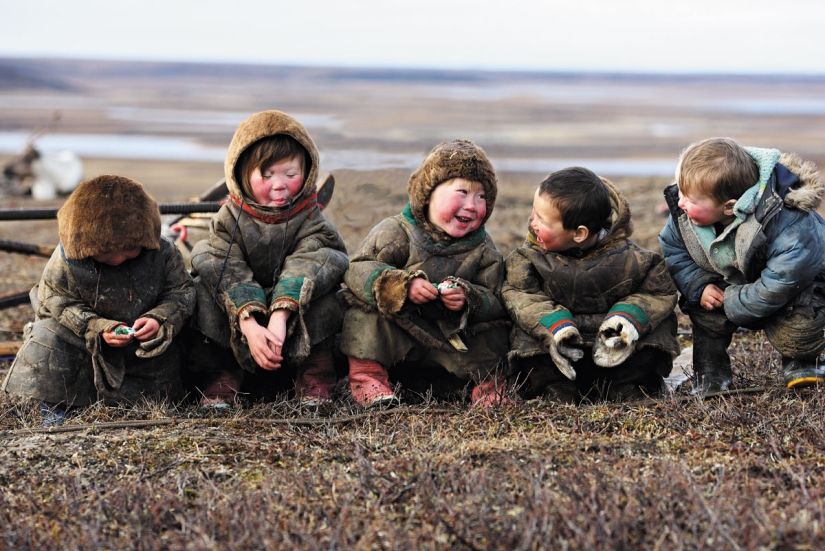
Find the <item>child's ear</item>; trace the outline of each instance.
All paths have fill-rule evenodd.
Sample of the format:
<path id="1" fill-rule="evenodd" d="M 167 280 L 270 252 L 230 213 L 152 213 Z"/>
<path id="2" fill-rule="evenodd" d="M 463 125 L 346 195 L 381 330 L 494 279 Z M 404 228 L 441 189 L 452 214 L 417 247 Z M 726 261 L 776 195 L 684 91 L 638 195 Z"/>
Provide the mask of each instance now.
<path id="1" fill-rule="evenodd" d="M 582 243 L 586 241 L 590 234 L 589 229 L 581 224 L 575 231 L 573 238 L 576 243 Z"/>
<path id="2" fill-rule="evenodd" d="M 734 208 L 737 201 L 733 199 L 732 199 L 725 202 L 723 211 L 726 216 L 729 216 L 734 214 Z"/>

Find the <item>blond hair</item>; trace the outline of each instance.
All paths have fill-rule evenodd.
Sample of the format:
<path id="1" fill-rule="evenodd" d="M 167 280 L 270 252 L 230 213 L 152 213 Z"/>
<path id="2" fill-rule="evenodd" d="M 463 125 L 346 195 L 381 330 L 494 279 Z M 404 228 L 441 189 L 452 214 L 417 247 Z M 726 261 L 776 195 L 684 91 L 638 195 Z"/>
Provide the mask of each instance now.
<path id="1" fill-rule="evenodd" d="M 712 197 L 719 205 L 731 199 L 739 199 L 743 193 L 759 181 L 759 168 L 746 149 L 730 138 L 712 138 L 692 143 L 682 152 L 676 171 L 676 178 L 680 191 L 688 195 L 698 193 Z"/>

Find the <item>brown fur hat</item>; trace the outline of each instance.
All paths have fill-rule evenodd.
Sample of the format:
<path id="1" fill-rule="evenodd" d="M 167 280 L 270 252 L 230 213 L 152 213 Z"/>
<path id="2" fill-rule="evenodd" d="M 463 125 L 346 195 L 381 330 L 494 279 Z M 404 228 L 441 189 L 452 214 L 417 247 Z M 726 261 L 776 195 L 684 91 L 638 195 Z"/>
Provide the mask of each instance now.
<path id="1" fill-rule="evenodd" d="M 126 177 L 114 175 L 103 175 L 84 182 L 79 185 L 58 212 L 58 232 L 66 257 L 70 259 L 80 259 L 119 250 L 139 248 L 154 250 L 160 249 L 161 219 L 157 203 L 143 188 L 141 184 Z"/>
<path id="2" fill-rule="evenodd" d="M 418 168 L 411 175 L 408 184 L 408 191 L 412 214 L 417 223 L 426 227 L 430 227 L 427 217 L 427 202 L 434 188 L 445 181 L 456 178 L 479 182 L 484 187 L 487 210 L 484 223 L 491 217 L 497 194 L 497 179 L 491 163 L 482 149 L 469 140 L 459 139 L 437 145 L 429 154 Z"/>

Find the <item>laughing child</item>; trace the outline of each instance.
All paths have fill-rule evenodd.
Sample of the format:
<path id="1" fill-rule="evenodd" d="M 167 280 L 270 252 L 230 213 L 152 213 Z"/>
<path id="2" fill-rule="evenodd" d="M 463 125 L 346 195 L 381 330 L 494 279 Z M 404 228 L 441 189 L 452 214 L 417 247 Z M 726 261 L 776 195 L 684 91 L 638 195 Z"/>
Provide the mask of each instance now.
<path id="1" fill-rule="evenodd" d="M 524 391 L 529 396 L 544 395 L 550 399 L 574 403 L 584 397 L 629 398 L 660 391 L 680 348 L 676 340 L 676 290 L 660 254 L 640 248 L 629 239 L 632 232 L 630 208 L 625 198 L 609 181 L 584 168 L 574 167 L 554 172 L 541 182 L 535 194 L 527 241 L 508 256 L 506 263 L 507 279 L 502 291 L 503 300 L 515 322 L 510 360 L 511 370 L 525 381 Z"/>
<path id="2" fill-rule="evenodd" d="M 389 372 L 407 367 L 425 374 L 423 366 L 436 366 L 463 380 L 476 382 L 472 395 L 474 404 L 497 405 L 505 402 L 506 383 L 499 370 L 507 349 L 507 320 L 498 296 L 503 277 L 503 260 L 483 226 L 494 210 L 497 188 L 495 171 L 482 149 L 467 140 L 457 140 L 437 145 L 410 178 L 408 185 L 409 202 L 401 214 L 385 219 L 373 229 L 353 256 L 345 278 L 347 290 L 343 293 L 350 305 L 345 315 L 340 348 L 349 359 L 350 390 L 355 400 L 364 407 L 392 403 L 396 398 L 389 382 Z"/>

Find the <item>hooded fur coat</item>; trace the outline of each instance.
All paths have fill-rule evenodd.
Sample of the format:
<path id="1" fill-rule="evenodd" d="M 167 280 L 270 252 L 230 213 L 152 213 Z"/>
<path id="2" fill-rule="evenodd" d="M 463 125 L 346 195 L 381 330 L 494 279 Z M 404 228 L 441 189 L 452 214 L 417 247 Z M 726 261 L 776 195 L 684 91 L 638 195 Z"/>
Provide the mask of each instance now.
<path id="1" fill-rule="evenodd" d="M 31 292 L 36 318 L 2 388 L 11 393 L 56 403 L 87 405 L 101 398 L 109 402 L 135 402 L 141 395 L 177 399 L 183 394 L 180 376 L 180 352 L 173 342 L 194 310 L 195 294 L 192 281 L 178 248 L 160 235 L 160 215 L 156 204 L 137 183 L 122 177 L 103 176 L 80 185 L 58 213 L 61 241 L 46 266 L 40 282 Z M 103 342 L 101 333 L 121 324 L 131 326 L 139 317 L 151 317 L 161 324 L 155 339 L 114 349 Z M 103 264 L 84 256 L 131 248 L 143 248 L 140 255 L 117 266 Z"/>
<path id="2" fill-rule="evenodd" d="M 240 330 L 239 317 L 256 314 L 268 317 L 275 309 L 287 309 L 294 313 L 289 319 L 284 350 L 285 360 L 295 367 L 308 357 L 311 347 L 337 334 L 340 330 L 343 313 L 335 298 L 349 262 L 344 242 L 335 228 L 324 216 L 315 199 L 319 160 L 317 148 L 304 127 L 292 117 L 277 111 L 266 111 L 252 116 L 239 126 L 230 145 L 225 162 L 225 173 L 230 199 L 212 219 L 209 238 L 196 244 L 192 252 L 192 263 L 198 297 L 196 325 L 201 332 L 224 347 L 230 347 L 242 368 L 253 373 L 257 367 Z M 235 169 L 242 152 L 261 138 L 285 133 L 300 143 L 308 153 L 310 166 L 304 168 L 304 182 L 287 207 L 265 207 L 255 202 L 236 179 Z"/>
<path id="3" fill-rule="evenodd" d="M 469 141 L 458 140 L 437 146 L 411 176 L 407 187 L 410 201 L 401 214 L 385 219 L 372 230 L 352 257 L 350 267 L 345 276 L 346 289 L 342 294 L 349 305 L 341 342 L 342 353 L 352 357 L 375 360 L 389 367 L 407 357 L 412 349 L 437 351 L 441 365 L 461 378 L 477 377 L 471 368 L 474 363 L 483 372 L 481 379 L 498 364 L 506 351 L 507 316 L 498 297 L 503 278 L 503 259 L 483 226 L 460 239 L 451 238 L 428 221 L 426 203 L 434 188 L 445 181 L 457 177 L 480 182 L 484 188 L 487 205 L 485 222 L 493 211 L 497 188 L 495 174 L 483 151 Z M 446 279 L 453 281 L 464 290 L 467 300 L 465 308 L 458 312 L 449 311 L 439 300 L 417 306 L 406 299 L 410 284 L 418 276 L 436 284 Z M 465 342 L 469 350 L 461 353 L 449 340 Z M 475 337 L 483 334 L 488 336 L 480 340 Z"/>
<path id="4" fill-rule="evenodd" d="M 609 314 L 618 313 L 634 321 L 640 336 L 635 350 L 651 347 L 665 352 L 672 358 L 677 356 L 680 349 L 675 336 L 676 322 L 674 310 L 677 298 L 676 289 L 668 273 L 662 257 L 659 253 L 641 248 L 629 240 L 633 230 L 629 205 L 623 195 L 607 180 L 602 178 L 610 193 L 612 210 L 611 224 L 606 234 L 596 246 L 583 251 L 576 249 L 560 253 L 544 252 L 529 233 L 526 242 L 508 256 L 506 263 L 506 281 L 501 292 L 504 303 L 515 323 L 510 356 L 512 364 L 519 359 L 549 354 L 551 339 L 551 326 L 565 320 L 574 320 L 584 342 L 585 354 L 590 354 L 600 325 Z"/>
<path id="5" fill-rule="evenodd" d="M 794 154 L 783 154 L 770 173 L 766 188 L 755 209 L 736 230 L 734 250 L 738 270 L 726 277 L 717 271 L 712 256 L 705 250 L 685 212 L 678 207 L 678 188 L 675 183 L 665 189 L 665 197 L 670 208 L 670 218 L 658 237 L 669 270 L 680 292 L 690 304 L 697 305 L 706 285 L 712 283 L 724 289 L 724 313 L 730 321 L 743 326 L 753 325 L 778 311 L 815 280 L 825 281 L 825 222 L 815 211 L 820 206 L 825 189 L 816 166 Z"/>

